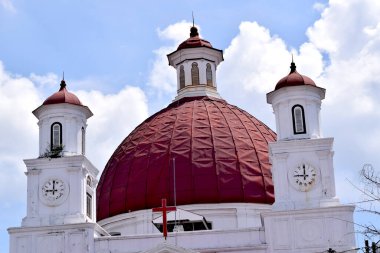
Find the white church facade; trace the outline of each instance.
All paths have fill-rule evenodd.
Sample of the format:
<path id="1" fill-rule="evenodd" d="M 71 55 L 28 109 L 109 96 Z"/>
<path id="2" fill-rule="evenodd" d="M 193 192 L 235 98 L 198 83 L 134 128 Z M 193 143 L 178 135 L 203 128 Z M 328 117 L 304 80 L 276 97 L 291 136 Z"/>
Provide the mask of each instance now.
<path id="1" fill-rule="evenodd" d="M 325 96 L 325 89 L 319 87 L 309 78 L 298 73 L 292 61 L 290 73 L 279 81 L 272 92 L 267 94 L 267 102 L 272 105 L 276 123 L 276 134 L 262 122 L 238 107 L 228 104 L 217 92 L 216 72 L 218 64 L 223 61 L 223 52 L 212 47 L 211 43 L 199 37 L 197 27 L 192 27 L 189 39 L 180 44 L 176 51 L 168 55 L 169 65 L 175 67 L 177 74 L 177 94 L 172 103 L 143 122 L 124 139 L 111 157 L 99 178 L 99 172 L 85 156 L 87 119 L 93 114 L 74 94 L 67 91 L 66 82 L 62 80 L 60 90 L 49 97 L 33 113 L 38 120 L 39 134 L 39 158 L 25 160 L 27 183 L 27 211 L 19 227 L 9 228 L 10 253 L 150 253 L 162 252 L 287 253 L 293 252 L 306 253 L 327 252 L 329 248 L 339 252 L 355 249 L 353 217 L 354 206 L 341 204 L 335 192 L 333 138 L 322 137 L 320 126 L 321 103 Z M 164 208 L 164 199 L 167 203 L 169 211 L 155 212 Z"/>

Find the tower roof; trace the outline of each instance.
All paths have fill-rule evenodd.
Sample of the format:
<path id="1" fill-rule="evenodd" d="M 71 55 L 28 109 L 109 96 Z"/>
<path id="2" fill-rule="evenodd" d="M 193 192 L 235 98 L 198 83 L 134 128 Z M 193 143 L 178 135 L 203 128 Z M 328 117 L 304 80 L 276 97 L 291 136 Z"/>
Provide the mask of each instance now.
<path id="1" fill-rule="evenodd" d="M 189 38 L 183 42 L 178 46 L 177 50 L 188 48 L 203 47 L 213 48 L 210 42 L 199 37 L 198 29 L 194 26 L 190 28 L 190 38 Z"/>
<path id="2" fill-rule="evenodd" d="M 58 92 L 56 92 L 47 98 L 43 103 L 43 105 L 53 104 L 66 103 L 77 105 L 82 105 L 81 101 L 80 101 L 76 95 L 66 90 L 66 83 L 64 79 L 63 79 L 60 84 L 60 88 Z"/>
<path id="3" fill-rule="evenodd" d="M 279 80 L 275 87 L 275 90 L 277 90 L 284 87 L 296 86 L 307 85 L 316 86 L 315 82 L 310 78 L 304 75 L 299 74 L 296 70 L 296 66 L 294 62 L 292 61 L 290 68 L 291 69 L 290 73 L 286 76 Z"/>
<path id="4" fill-rule="evenodd" d="M 276 134 L 260 121 L 243 110 L 229 104 L 224 100 L 208 97 L 186 97 L 174 102 L 167 107 L 147 119 L 125 138 L 110 158 L 102 174 L 97 189 L 97 208 L 98 220 L 132 211 L 146 209 L 159 206 L 162 198 L 168 199 L 168 204 L 173 206 L 173 158 L 175 158 L 176 178 L 176 200 L 178 205 L 206 203 L 225 203 L 229 202 L 252 203 L 263 203 L 270 204 L 274 202 L 273 188 L 268 151 L 268 143 L 276 140 Z"/>

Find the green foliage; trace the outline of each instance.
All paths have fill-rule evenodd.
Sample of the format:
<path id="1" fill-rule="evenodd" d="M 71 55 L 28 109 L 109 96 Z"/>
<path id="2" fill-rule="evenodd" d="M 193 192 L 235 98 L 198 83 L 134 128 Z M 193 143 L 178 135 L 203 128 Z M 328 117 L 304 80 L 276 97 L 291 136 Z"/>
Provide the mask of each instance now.
<path id="1" fill-rule="evenodd" d="M 64 145 L 63 145 L 54 146 L 54 147 L 50 149 L 47 148 L 44 153 L 39 156 L 39 158 L 58 158 L 63 156 Z M 50 146 L 49 144 L 48 146 Z"/>

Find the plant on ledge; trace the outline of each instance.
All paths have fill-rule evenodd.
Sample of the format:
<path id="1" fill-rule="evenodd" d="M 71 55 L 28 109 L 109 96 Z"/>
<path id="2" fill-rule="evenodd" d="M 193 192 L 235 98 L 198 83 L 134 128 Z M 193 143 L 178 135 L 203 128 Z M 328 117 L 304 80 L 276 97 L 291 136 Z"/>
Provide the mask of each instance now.
<path id="1" fill-rule="evenodd" d="M 64 145 L 60 144 L 62 145 L 53 146 L 50 151 L 48 148 L 47 148 L 44 153 L 39 156 L 39 158 L 58 158 L 63 156 Z"/>

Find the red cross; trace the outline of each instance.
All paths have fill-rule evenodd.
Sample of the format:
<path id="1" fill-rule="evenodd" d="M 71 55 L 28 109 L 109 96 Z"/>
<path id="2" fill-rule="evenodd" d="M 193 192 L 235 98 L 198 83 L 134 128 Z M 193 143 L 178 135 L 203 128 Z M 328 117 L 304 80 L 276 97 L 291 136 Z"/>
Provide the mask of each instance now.
<path id="1" fill-rule="evenodd" d="M 166 206 L 166 199 L 162 199 L 162 205 L 161 207 L 153 208 L 152 211 L 155 212 L 162 212 L 163 222 L 163 234 L 166 241 L 167 233 L 167 211 L 176 211 L 176 207 L 170 207 Z"/>

